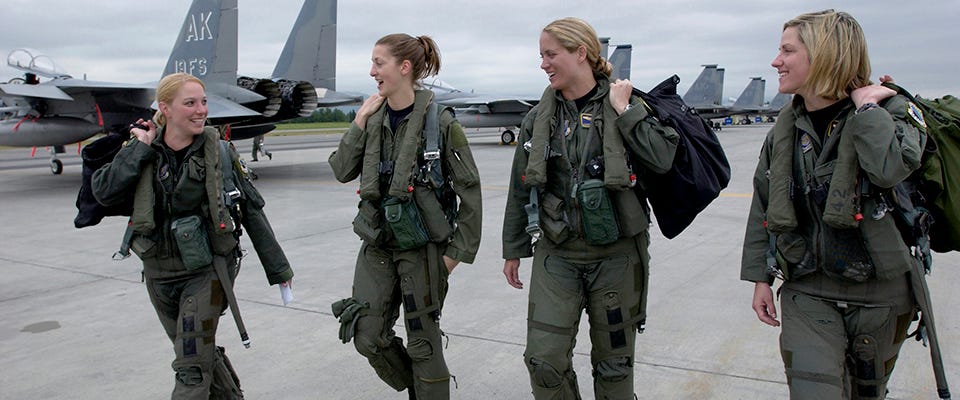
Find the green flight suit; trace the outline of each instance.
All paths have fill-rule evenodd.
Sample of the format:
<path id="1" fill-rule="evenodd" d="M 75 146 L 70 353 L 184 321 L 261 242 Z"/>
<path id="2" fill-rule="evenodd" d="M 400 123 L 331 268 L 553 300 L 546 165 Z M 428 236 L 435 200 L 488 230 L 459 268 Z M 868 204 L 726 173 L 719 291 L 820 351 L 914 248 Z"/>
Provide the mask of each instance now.
<path id="1" fill-rule="evenodd" d="M 181 163 L 162 140 L 163 128 L 150 146 L 133 138 L 122 148 L 113 161 L 95 172 L 92 181 L 93 192 L 98 201 L 106 205 L 119 203 L 139 191 L 153 192 L 152 210 L 144 210 L 140 204 L 135 206 L 133 220 L 153 214 L 152 232 L 134 232 L 131 247 L 143 262 L 147 291 L 165 331 L 174 345 L 176 358 L 173 364 L 176 385 L 172 395 L 174 399 L 242 398 L 238 381 L 221 347 L 216 346 L 215 337 L 219 318 L 227 306 L 223 285 L 211 264 L 190 270 L 185 267 L 177 244 L 171 232 L 171 222 L 179 218 L 192 215 L 199 215 L 211 239 L 216 229 L 210 217 L 207 175 L 213 172 L 205 165 L 204 149 L 207 140 L 219 140 L 215 128 L 206 128 L 203 134 L 196 136 Z M 232 163 L 242 195 L 239 200 L 241 221 L 258 254 L 270 285 L 291 280 L 293 272 L 262 210 L 264 202 L 237 163 L 239 156 L 230 145 Z M 232 276 L 238 269 L 238 240 L 227 250 L 214 255 L 214 262 L 225 262 Z M 139 181 L 145 168 L 152 175 L 145 184 Z"/>
<path id="2" fill-rule="evenodd" d="M 557 106 L 555 110 L 540 110 L 537 106 L 526 116 L 521 127 L 519 144 L 531 141 L 538 112 L 554 112 L 558 126 L 568 127 L 566 135 L 552 134 L 546 169 L 546 183 L 538 190 L 541 237 L 534 245 L 526 231 L 527 217 L 523 207 L 530 202 L 530 187 L 522 182 L 528 163 L 529 154 L 522 145 L 516 149 L 504 217 L 502 243 L 504 259 L 533 257 L 528 312 L 528 330 L 524 360 L 529 371 L 534 397 L 538 399 L 580 399 L 572 356 L 581 315 L 585 308 L 590 322 L 591 354 L 595 398 L 600 399 L 634 399 L 633 370 L 636 334 L 644 322 L 649 268 L 649 212 L 643 194 L 642 174 L 665 173 L 671 167 L 679 138 L 677 132 L 651 117 L 638 98 L 630 99 L 634 106 L 613 121 L 601 121 L 609 90 L 609 80 L 598 76 L 598 90 L 579 111 L 574 101 L 566 101 L 555 91 Z M 572 195 L 577 184 L 585 179 L 584 165 L 590 160 L 603 159 L 603 141 L 600 136 L 601 125 L 607 125 L 605 132 L 621 136 L 633 169 L 640 177 L 637 187 L 621 191 L 606 189 L 615 208 L 620 237 L 609 245 L 589 245 L 584 237 L 580 209 Z"/>
<path id="3" fill-rule="evenodd" d="M 424 165 L 423 111 L 432 100 L 432 91 L 416 90 L 414 110 L 399 123 L 396 132 L 392 132 L 386 113 L 386 102 L 367 120 L 365 130 L 353 124 L 329 159 L 329 163 L 337 179 L 345 184 L 361 176 L 361 193 L 360 212 L 354 222 L 355 231 L 377 231 L 378 235 L 361 235 L 364 241 L 357 259 L 351 299 L 344 300 L 366 305 L 355 321 L 354 345 L 359 353 L 367 358 L 379 377 L 398 391 L 412 387 L 419 399 L 449 399 L 449 372 L 443 357 L 439 319 L 447 287 L 448 274 L 441 255 L 466 263 L 473 263 L 480 242 L 482 214 L 479 174 L 463 130 L 450 111 L 440 112 L 440 158 L 445 181 L 451 184 L 458 202 L 455 210 L 438 204 L 436 190 L 415 176 Z M 441 220 L 447 232 L 432 231 L 430 242 L 415 248 L 400 251 L 384 220 L 383 204 L 388 197 L 390 182 L 411 177 L 413 192 L 409 197 L 425 220 Z M 408 343 L 405 347 L 393 330 L 402 304 Z M 396 162 L 397 168 L 392 174 L 378 170 L 378 165 Z M 416 170 L 411 172 L 398 165 L 403 160 L 416 160 Z M 455 224 L 452 230 L 443 217 L 452 213 Z M 369 171 L 371 176 L 362 176 L 363 171 Z M 351 336 L 341 337 L 345 343 Z M 394 186 L 406 188 L 405 183 Z"/>
<path id="4" fill-rule="evenodd" d="M 783 111 L 764 143 L 754 177 L 754 193 L 746 230 L 742 257 L 741 280 L 774 282 L 767 269 L 767 257 L 772 235 L 787 278 L 780 291 L 782 323 L 780 343 L 791 399 L 882 399 L 899 351 L 916 310 L 907 275 L 915 259 L 901 237 L 895 222 L 889 190 L 919 167 L 923 138 L 907 113 L 907 101 L 899 96 L 889 99 L 883 107 L 856 113 L 850 99 L 830 125 L 821 142 L 800 97 L 795 95 L 794 103 Z M 840 141 L 849 134 L 856 155 L 860 212 L 864 217 L 857 228 L 841 229 L 829 226 L 822 217 L 828 190 L 835 190 L 830 184 L 841 148 L 851 141 Z M 764 226 L 769 213 L 784 213 L 772 209 L 770 175 L 777 162 L 791 163 L 790 192 L 795 193 L 786 203 L 796 217 L 796 229 L 770 234 Z M 792 160 L 778 161 L 773 156 L 775 131 L 792 134 Z M 857 282 L 834 271 L 841 265 L 867 265 L 868 278 Z"/>

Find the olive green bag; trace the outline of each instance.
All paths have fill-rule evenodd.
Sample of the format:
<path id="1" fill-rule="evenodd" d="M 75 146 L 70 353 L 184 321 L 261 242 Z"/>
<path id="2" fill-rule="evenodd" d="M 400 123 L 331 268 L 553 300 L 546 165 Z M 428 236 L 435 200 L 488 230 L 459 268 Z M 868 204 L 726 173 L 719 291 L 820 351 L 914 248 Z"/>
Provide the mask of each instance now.
<path id="1" fill-rule="evenodd" d="M 211 264 L 213 260 L 211 247 L 206 230 L 199 215 L 192 215 L 172 221 L 171 230 L 173 234 L 180 253 L 182 262 L 187 270 L 195 270 Z"/>
<path id="2" fill-rule="evenodd" d="M 393 234 L 394 239 L 398 250 L 406 250 L 416 248 L 424 245 L 428 242 L 429 237 L 422 220 L 417 206 L 414 201 L 405 201 L 395 198 L 390 198 L 384 204 L 384 217 Z"/>
<path id="3" fill-rule="evenodd" d="M 592 245 L 605 245 L 615 242 L 619 236 L 619 230 L 614 210 L 603 181 L 599 179 L 591 179 L 581 183 L 578 187 L 577 194 L 577 199 L 580 205 L 584 236 L 587 242 Z"/>

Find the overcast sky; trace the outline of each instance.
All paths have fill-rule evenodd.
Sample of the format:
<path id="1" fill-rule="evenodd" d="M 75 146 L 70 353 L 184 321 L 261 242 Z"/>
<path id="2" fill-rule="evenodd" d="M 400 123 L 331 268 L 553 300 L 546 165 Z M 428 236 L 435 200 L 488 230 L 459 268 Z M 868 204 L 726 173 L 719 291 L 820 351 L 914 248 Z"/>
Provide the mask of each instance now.
<path id="1" fill-rule="evenodd" d="M 776 73 L 769 63 L 776 54 L 783 22 L 799 14 L 831 7 L 851 13 L 863 26 L 868 40 L 874 80 L 881 74 L 892 74 L 900 84 L 924 96 L 960 95 L 960 32 L 960 0 L 916 1 L 744 1 L 680 0 L 676 1 L 618 0 L 595 1 L 487 0 L 457 1 L 423 0 L 389 1 L 342 0 L 338 7 L 338 31 L 337 90 L 369 93 L 375 90 L 374 82 L 368 75 L 372 45 L 381 35 L 397 32 L 432 35 L 440 47 L 442 59 L 441 79 L 460 89 L 482 93 L 538 95 L 547 82 L 539 67 L 538 40 L 540 30 L 554 18 L 578 16 L 592 24 L 601 36 L 611 36 L 611 44 L 633 44 L 632 81 L 637 88 L 648 89 L 672 74 L 680 75 L 682 94 L 700 72 L 702 64 L 717 64 L 725 70 L 724 98 L 736 97 L 752 77 L 759 76 L 767 80 L 766 98 L 776 95 Z M 158 81 L 191 1 L 93 0 L 5 0 L 3 33 L 0 37 L 0 51 L 4 56 L 16 47 L 32 47 L 54 58 L 60 68 L 71 75 L 101 81 L 140 83 Z M 256 77 L 269 77 L 303 0 L 239 1 L 239 74 Z M 0 80 L 5 81 L 21 74 L 4 63 L 0 67 Z"/>

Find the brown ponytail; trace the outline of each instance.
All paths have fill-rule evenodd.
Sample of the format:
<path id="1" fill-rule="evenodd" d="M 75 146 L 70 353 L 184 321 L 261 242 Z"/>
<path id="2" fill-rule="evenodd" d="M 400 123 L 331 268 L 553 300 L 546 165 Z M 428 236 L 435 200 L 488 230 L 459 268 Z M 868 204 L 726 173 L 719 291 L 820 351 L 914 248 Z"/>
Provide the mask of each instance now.
<path id="1" fill-rule="evenodd" d="M 389 53 L 400 62 L 404 60 L 410 61 L 412 69 L 412 75 L 415 81 L 421 80 L 429 76 L 436 75 L 440 70 L 440 55 L 438 46 L 433 39 L 428 36 L 424 35 L 416 37 L 401 33 L 397 33 L 384 36 L 376 42 L 376 45 L 383 45 L 389 48 Z"/>

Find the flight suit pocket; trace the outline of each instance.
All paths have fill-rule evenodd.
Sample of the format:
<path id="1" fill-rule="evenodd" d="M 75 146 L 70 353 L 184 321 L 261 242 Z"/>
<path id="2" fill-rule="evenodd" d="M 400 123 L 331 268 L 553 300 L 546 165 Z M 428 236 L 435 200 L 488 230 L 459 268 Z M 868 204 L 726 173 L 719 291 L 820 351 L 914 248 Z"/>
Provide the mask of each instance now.
<path id="1" fill-rule="evenodd" d="M 565 202 L 551 193 L 547 192 L 542 192 L 540 206 L 543 212 L 544 218 L 540 218 L 539 224 L 542 232 L 547 239 L 556 244 L 560 244 L 566 242 L 572 235 L 572 231 L 566 222 L 564 217 L 565 209 Z"/>
<path id="2" fill-rule="evenodd" d="M 450 166 L 453 183 L 459 187 L 471 187 L 480 183 L 480 179 L 478 173 L 475 168 L 475 163 L 472 157 L 472 153 L 468 151 L 460 151 L 457 149 L 453 149 L 455 158 L 447 158 L 447 165 Z"/>
<path id="3" fill-rule="evenodd" d="M 801 235 L 791 232 L 786 232 L 777 236 L 776 241 L 776 260 L 781 269 L 784 273 L 784 280 L 793 280 L 816 271 L 816 262 L 805 238 Z"/>
<path id="4" fill-rule="evenodd" d="M 206 173 L 204 163 L 202 157 L 190 157 L 188 160 L 187 170 L 188 168 L 188 177 L 196 181 L 204 181 Z"/>
<path id="5" fill-rule="evenodd" d="M 172 209 L 177 210 L 189 210 L 194 208 L 199 204 L 203 203 L 206 198 L 206 190 L 205 179 L 206 173 L 202 157 L 190 157 L 185 161 L 177 180 L 174 193 L 170 198 Z"/>
<path id="6" fill-rule="evenodd" d="M 381 245 L 382 228 L 380 225 L 380 210 L 367 200 L 361 200 L 358 206 L 359 210 L 353 222 L 353 230 L 361 239 L 370 244 L 376 246 Z"/>
<path id="7" fill-rule="evenodd" d="M 155 257 L 157 252 L 157 243 L 153 240 L 141 235 L 135 235 L 131 241 L 130 248 L 141 260 Z"/>
<path id="8" fill-rule="evenodd" d="M 645 206 L 645 203 L 641 202 L 633 190 L 626 190 L 624 191 L 609 191 L 608 193 L 614 206 L 615 215 L 618 217 L 619 225 L 621 231 L 621 237 L 632 237 L 648 229 L 649 224 L 648 211 Z"/>
<path id="9" fill-rule="evenodd" d="M 393 234 L 394 240 L 398 250 L 406 250 L 416 248 L 422 246 L 427 243 L 429 239 L 417 206 L 415 201 L 403 201 L 395 198 L 391 198 L 384 203 L 384 218 Z"/>
<path id="10" fill-rule="evenodd" d="M 176 219 L 171 225 L 171 231 L 178 247 L 182 262 L 187 270 L 195 270 L 211 264 L 213 259 L 211 248 L 206 229 L 200 217 L 196 215 Z"/>
<path id="11" fill-rule="evenodd" d="M 577 191 L 577 197 L 581 211 L 584 237 L 590 245 L 605 245 L 615 242 L 619 236 L 619 230 L 612 204 L 602 180 L 596 179 L 591 179 L 580 184 Z"/>
<path id="12" fill-rule="evenodd" d="M 830 249 L 823 252 L 823 263 L 822 268 L 827 275 L 837 279 L 855 282 L 863 282 L 874 277 L 876 273 L 874 264 L 866 248 L 859 228 L 849 229 L 839 229 L 823 224 L 821 249 Z"/>
<path id="13" fill-rule="evenodd" d="M 439 243 L 447 241 L 453 233 L 453 229 L 437 197 L 435 190 L 422 186 L 416 186 L 414 192 L 414 199 L 418 208 L 428 234 L 430 241 Z"/>

